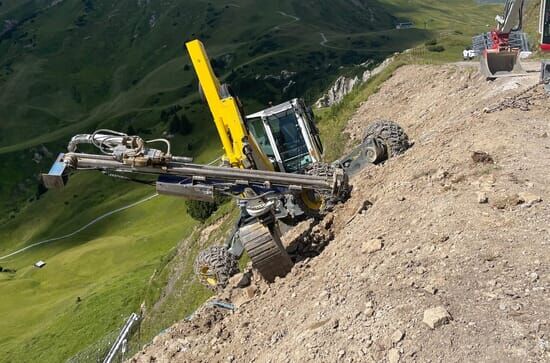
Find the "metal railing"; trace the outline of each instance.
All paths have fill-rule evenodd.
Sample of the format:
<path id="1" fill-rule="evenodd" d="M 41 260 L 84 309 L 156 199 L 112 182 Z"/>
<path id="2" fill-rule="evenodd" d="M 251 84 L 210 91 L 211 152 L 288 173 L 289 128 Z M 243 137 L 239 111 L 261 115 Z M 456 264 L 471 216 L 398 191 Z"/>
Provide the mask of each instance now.
<path id="1" fill-rule="evenodd" d="M 128 318 L 120 330 L 112 331 L 91 345 L 76 354 L 67 360 L 66 363 L 105 363 L 122 362 L 129 351 L 128 347 L 131 339 L 134 332 L 140 327 L 141 319 L 139 315 L 132 313 Z M 138 346 L 140 342 L 136 341 L 132 345 Z"/>
<path id="2" fill-rule="evenodd" d="M 121 330 L 117 338 L 111 347 L 107 355 L 103 361 L 103 363 L 112 363 L 119 354 L 123 356 L 126 353 L 127 349 L 128 336 L 131 334 L 133 328 L 136 324 L 140 322 L 141 318 L 136 314 L 132 313 Z"/>

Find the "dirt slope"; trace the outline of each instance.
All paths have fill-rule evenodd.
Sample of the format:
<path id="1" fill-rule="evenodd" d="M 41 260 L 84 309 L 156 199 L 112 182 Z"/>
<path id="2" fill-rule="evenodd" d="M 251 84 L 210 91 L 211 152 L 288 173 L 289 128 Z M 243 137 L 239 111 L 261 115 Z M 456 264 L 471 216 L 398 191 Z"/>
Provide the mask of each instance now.
<path id="1" fill-rule="evenodd" d="M 353 181 L 355 187 L 351 200 L 326 218 L 322 227 L 327 227 L 335 237 L 319 256 L 298 263 L 289 276 L 269 286 L 259 283 L 253 300 L 243 304 L 231 314 L 211 309 L 203 311 L 193 321 L 176 324 L 132 359 L 136 362 L 202 361 L 207 362 L 381 362 L 455 362 L 472 361 L 503 362 L 550 361 L 550 99 L 537 87 L 514 103 L 504 97 L 519 94 L 537 82 L 537 75 L 487 82 L 478 76 L 475 68 L 464 65 L 442 66 L 407 66 L 398 70 L 379 92 L 363 104 L 349 124 L 350 141 L 357 140 L 368 123 L 381 118 L 392 119 L 404 126 L 415 145 L 407 153 L 380 166 L 367 169 Z M 441 306 L 451 317 L 433 330 L 423 322 L 425 310 Z M 488 153 L 494 162 L 477 157 L 473 162 L 472 155 L 476 150 Z M 373 204 L 368 210 L 357 213 L 366 200 Z"/>

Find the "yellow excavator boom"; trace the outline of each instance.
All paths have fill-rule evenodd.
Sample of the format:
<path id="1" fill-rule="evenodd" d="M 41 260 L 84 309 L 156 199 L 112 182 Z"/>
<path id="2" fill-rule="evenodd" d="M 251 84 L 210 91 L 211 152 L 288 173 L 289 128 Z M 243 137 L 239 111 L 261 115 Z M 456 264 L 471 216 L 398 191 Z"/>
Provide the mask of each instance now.
<path id="1" fill-rule="evenodd" d="M 185 43 L 199 81 L 202 91 L 210 110 L 224 149 L 225 154 L 229 162 L 232 167 L 274 171 L 274 167 L 267 157 L 261 150 L 254 139 L 249 133 L 245 125 L 241 111 L 237 99 L 225 92 L 214 72 L 206 52 L 202 43 L 198 39 Z"/>

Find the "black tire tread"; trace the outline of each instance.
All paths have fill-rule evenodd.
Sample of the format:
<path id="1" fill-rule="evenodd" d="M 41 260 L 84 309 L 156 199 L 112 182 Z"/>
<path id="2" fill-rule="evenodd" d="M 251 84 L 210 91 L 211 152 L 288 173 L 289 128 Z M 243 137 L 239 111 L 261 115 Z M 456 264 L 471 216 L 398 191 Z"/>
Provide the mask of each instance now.
<path id="1" fill-rule="evenodd" d="M 225 247 L 221 246 L 212 246 L 200 252 L 195 259 L 194 268 L 195 273 L 202 285 L 214 290 L 227 286 L 230 277 L 239 272 L 238 261 L 235 256 L 231 255 Z M 208 283 L 201 272 L 202 268 L 206 266 L 209 268 L 210 274 L 216 277 L 217 282 L 217 286 L 213 286 Z"/>
<path id="2" fill-rule="evenodd" d="M 369 125 L 366 130 L 364 140 L 371 138 L 377 138 L 382 140 L 385 144 L 387 148 L 389 158 L 397 156 L 405 152 L 410 146 L 410 144 L 408 136 L 400 125 L 392 121 L 380 120 Z"/>

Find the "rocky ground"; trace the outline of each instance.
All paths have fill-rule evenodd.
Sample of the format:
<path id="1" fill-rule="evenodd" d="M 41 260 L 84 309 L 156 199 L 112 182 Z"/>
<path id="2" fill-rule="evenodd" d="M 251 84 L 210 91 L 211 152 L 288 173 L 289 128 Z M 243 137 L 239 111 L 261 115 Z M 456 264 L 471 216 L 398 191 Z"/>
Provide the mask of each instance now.
<path id="1" fill-rule="evenodd" d="M 216 308 L 204 308 L 191 320 L 174 325 L 133 358 L 132 362 L 443 362 L 550 362 L 550 98 L 536 85 L 538 75 L 485 82 L 474 67 L 461 64 L 441 66 L 407 66 L 400 68 L 381 90 L 362 105 L 349 124 L 350 145 L 359 140 L 366 125 L 378 119 L 391 119 L 402 124 L 415 144 L 404 154 L 382 165 L 366 169 L 353 180 L 354 190 L 351 199 L 328 216 L 317 226 L 303 225 L 293 232 L 293 237 L 321 236 L 321 245 L 330 242 L 320 255 L 300 261 L 288 276 L 268 286 L 253 275 L 251 285 L 241 289 L 236 281 L 219 297 L 231 299 L 238 307 L 234 312 Z"/>

